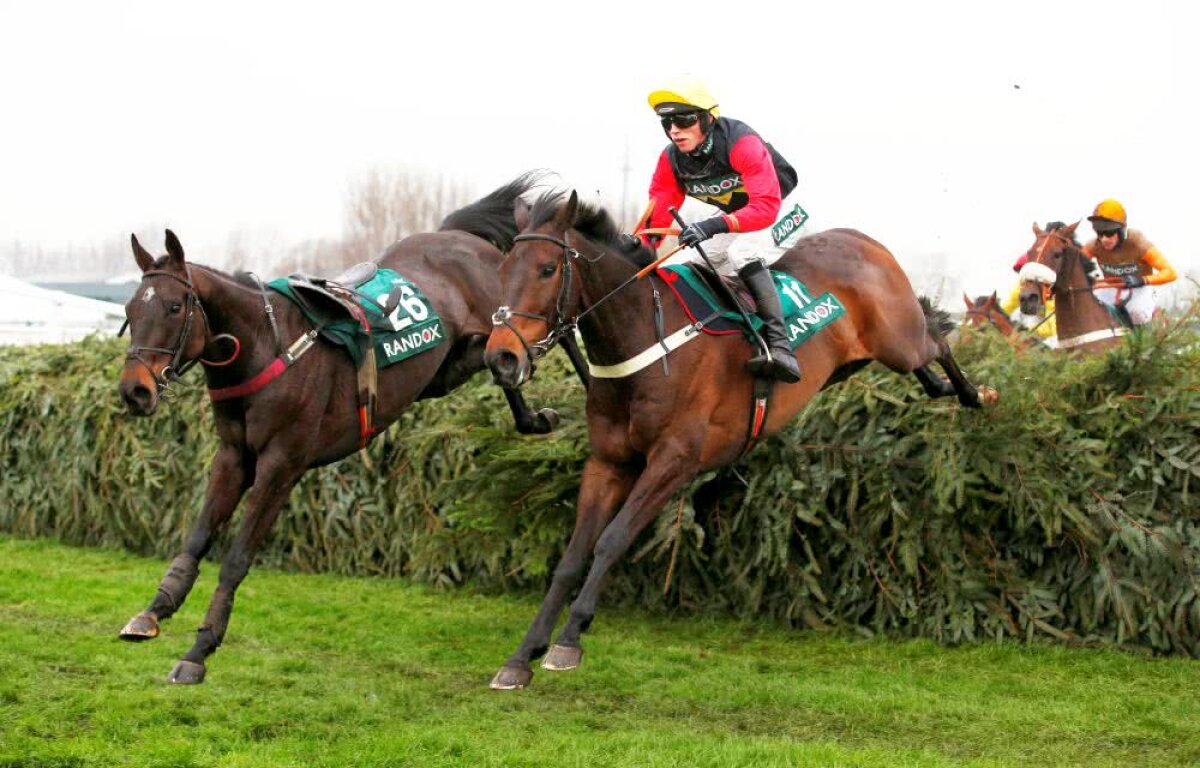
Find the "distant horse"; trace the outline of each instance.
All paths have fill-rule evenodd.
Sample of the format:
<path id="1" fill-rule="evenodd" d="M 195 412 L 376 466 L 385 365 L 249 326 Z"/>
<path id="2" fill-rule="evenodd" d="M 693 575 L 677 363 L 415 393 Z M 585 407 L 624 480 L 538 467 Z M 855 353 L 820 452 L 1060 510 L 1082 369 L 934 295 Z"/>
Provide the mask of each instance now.
<path id="1" fill-rule="evenodd" d="M 155 259 L 132 237 L 134 257 L 142 272 L 142 286 L 125 306 L 132 339 L 118 390 L 131 415 L 150 416 L 167 385 L 198 360 L 204 367 L 220 444 L 212 463 L 203 507 L 181 553 L 173 560 L 148 607 L 132 619 L 119 635 L 126 640 L 147 640 L 159 635 L 159 623 L 179 610 L 198 576 L 199 564 L 245 494 L 245 517 L 221 567 L 218 585 L 195 642 L 169 675 L 172 683 L 202 683 L 206 661 L 225 637 L 236 591 L 295 484 L 308 469 L 333 462 L 357 451 L 369 437 L 362 427 L 355 368 L 343 350 L 313 339 L 312 325 L 293 303 L 248 275 L 231 276 L 186 260 L 179 239 L 168 229 L 165 256 Z M 447 217 L 440 232 L 410 236 L 392 245 L 376 262 L 380 268 L 391 268 L 420 288 L 440 318 L 444 342 L 379 370 L 374 425 L 385 428 L 416 400 L 444 395 L 484 368 L 483 349 L 500 286 L 498 267 L 517 230 L 512 203 L 535 182 L 526 175 Z M 533 413 L 514 387 L 505 391 L 519 431 L 545 433 L 557 425 L 557 414 L 548 409 Z"/>
<path id="2" fill-rule="evenodd" d="M 1014 335 L 1017 329 L 1003 309 L 996 293 L 978 296 L 973 299 L 964 293 L 963 298 L 967 308 L 966 313 L 965 324 L 975 328 L 982 328 L 990 325 L 998 330 L 1002 335 L 1009 337 Z"/>
<path id="3" fill-rule="evenodd" d="M 1035 222 L 1032 228 L 1036 239 L 1028 254 L 1028 259 L 1019 272 L 1022 280 L 1021 301 L 1023 311 L 1042 313 L 1049 295 L 1055 296 L 1058 339 L 1057 349 L 1076 349 L 1089 354 L 1105 350 L 1118 343 L 1127 330 L 1093 294 L 1093 287 L 1102 284 L 1092 273 L 1091 260 L 1075 242 L 1073 237 L 1079 221 L 1067 227 L 1054 230 L 1042 230 Z"/>
<path id="4" fill-rule="evenodd" d="M 574 531 L 542 605 L 524 639 L 490 684 L 495 689 L 523 688 L 532 679 L 530 660 L 546 653 L 551 632 L 564 605 L 583 577 L 589 552 L 595 556 L 558 639 L 542 664 L 548 670 L 576 668 L 582 657 L 580 635 L 590 625 L 605 576 L 671 496 L 704 471 L 731 464 L 747 447 L 754 421 L 759 419 L 765 435 L 780 430 L 820 389 L 845 379 L 874 359 L 899 372 L 915 374 L 930 397 L 954 395 L 967 407 L 980 407 L 980 394 L 957 366 L 943 335 L 951 326 L 948 317 L 918 298 L 894 258 L 881 244 L 854 230 L 838 229 L 800 239 L 773 267 L 800 279 L 815 296 L 831 291 L 845 308 L 845 314 L 796 349 L 804 379 L 796 384 L 777 384 L 766 416 L 751 404 L 756 381 L 744 368 L 752 348 L 741 340 L 701 334 L 671 353 L 669 375 L 657 364 L 638 369 L 637 361 L 656 357 L 660 346 L 691 332 L 692 321 L 674 301 L 666 301 L 660 320 L 652 317 L 658 293 L 670 293 L 657 275 L 638 281 L 634 258 L 651 259 L 645 248 L 630 254 L 608 212 L 579 203 L 573 191 L 564 203 L 562 193 L 542 195 L 530 211 L 517 211 L 524 228 L 501 267 L 505 307 L 500 307 L 485 356 L 498 384 L 514 387 L 528 378 L 533 357 L 578 324 L 595 374 L 586 398 L 590 451 L 583 472 Z M 936 360 L 950 377 L 948 382 L 927 367 Z"/>
<path id="5" fill-rule="evenodd" d="M 1045 341 L 1030 333 L 1025 333 L 1023 328 L 1013 323 L 1005 312 L 997 295 L 994 291 L 993 294 L 977 296 L 973 299 L 964 293 L 963 298 L 967 309 L 963 327 L 964 336 L 967 329 L 994 328 L 1009 340 L 1010 345 L 1022 349 L 1044 345 L 1052 345 L 1052 341 Z"/>

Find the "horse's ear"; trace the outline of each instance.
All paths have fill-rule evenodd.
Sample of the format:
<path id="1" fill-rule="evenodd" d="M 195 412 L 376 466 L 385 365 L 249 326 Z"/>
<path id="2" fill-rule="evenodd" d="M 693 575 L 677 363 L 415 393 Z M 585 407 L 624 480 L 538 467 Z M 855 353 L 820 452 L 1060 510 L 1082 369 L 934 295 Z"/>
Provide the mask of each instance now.
<path id="1" fill-rule="evenodd" d="M 150 269 L 153 265 L 154 259 L 140 244 L 135 234 L 131 234 L 131 245 L 136 262 L 141 270 L 144 272 Z"/>
<path id="2" fill-rule="evenodd" d="M 998 292 L 994 290 L 992 295 L 991 296 L 991 300 L 995 303 L 999 303 Z"/>
<path id="3" fill-rule="evenodd" d="M 574 226 L 578 209 L 578 196 L 576 191 L 572 190 L 567 202 L 561 207 L 555 217 L 555 223 L 563 232 Z"/>
<path id="4" fill-rule="evenodd" d="M 1040 237 L 1044 234 L 1039 226 L 1036 221 L 1032 224 L 1032 229 L 1035 236 Z"/>
<path id="5" fill-rule="evenodd" d="M 1077 228 L 1081 222 L 1081 220 L 1076 221 L 1064 229 L 1064 232 L 1068 238 L 1073 238 L 1075 232 Z"/>
<path id="6" fill-rule="evenodd" d="M 530 219 L 531 207 L 524 199 L 517 197 L 514 202 L 514 216 L 518 233 L 528 228 Z"/>
<path id="7" fill-rule="evenodd" d="M 184 250 L 178 238 L 170 229 L 165 229 L 165 240 L 168 254 L 172 262 L 177 262 L 177 265 L 182 269 L 185 259 Z"/>
<path id="8" fill-rule="evenodd" d="M 964 292 L 963 295 L 964 303 L 968 309 L 973 309 L 974 305 L 969 295 Z"/>

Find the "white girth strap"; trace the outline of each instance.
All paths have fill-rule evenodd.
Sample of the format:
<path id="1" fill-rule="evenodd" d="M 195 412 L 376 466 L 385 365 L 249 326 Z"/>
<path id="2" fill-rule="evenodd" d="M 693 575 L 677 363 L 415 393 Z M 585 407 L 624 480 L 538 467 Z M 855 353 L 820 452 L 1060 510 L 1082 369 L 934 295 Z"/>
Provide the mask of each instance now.
<path id="1" fill-rule="evenodd" d="M 1128 329 L 1123 327 L 1115 329 L 1102 329 L 1067 339 L 1059 339 L 1057 345 L 1057 349 L 1068 349 L 1103 339 L 1120 337 L 1128 334 Z"/>
<path id="2" fill-rule="evenodd" d="M 594 378 L 619 378 L 631 375 L 659 360 L 669 353 L 701 334 L 702 324 L 694 323 L 685 326 L 668 337 L 660 343 L 656 343 L 651 347 L 636 356 L 618 364 L 603 366 L 594 365 L 589 360 L 589 371 Z"/>

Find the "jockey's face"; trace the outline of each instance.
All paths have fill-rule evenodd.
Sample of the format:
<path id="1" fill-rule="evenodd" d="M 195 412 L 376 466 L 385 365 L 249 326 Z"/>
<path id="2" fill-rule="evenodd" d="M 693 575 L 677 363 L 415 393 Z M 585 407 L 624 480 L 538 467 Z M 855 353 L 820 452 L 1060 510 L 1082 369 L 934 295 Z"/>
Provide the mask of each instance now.
<path id="1" fill-rule="evenodd" d="M 668 135 L 671 140 L 680 151 L 686 153 L 692 152 L 700 145 L 704 138 L 701 123 L 698 122 L 686 128 L 681 128 L 674 124 L 669 125 Z"/>
<path id="2" fill-rule="evenodd" d="M 1119 232 L 1115 230 L 1110 232 L 1097 233 L 1097 241 L 1104 250 L 1111 251 L 1116 247 L 1119 241 Z"/>

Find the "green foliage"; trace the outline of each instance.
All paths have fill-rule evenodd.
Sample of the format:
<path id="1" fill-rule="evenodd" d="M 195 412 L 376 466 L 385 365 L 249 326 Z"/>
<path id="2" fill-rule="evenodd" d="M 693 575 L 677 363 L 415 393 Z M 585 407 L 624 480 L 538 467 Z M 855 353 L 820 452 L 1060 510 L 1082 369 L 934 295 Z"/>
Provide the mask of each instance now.
<path id="1" fill-rule="evenodd" d="M 70 548 L 46 541 L 18 541 L 0 538 L 0 767 L 275 768 L 523 767 L 752 768 L 938 768 L 1195 766 L 1200 763 L 1200 666 L 1189 659 L 1152 659 L 1129 653 L 999 641 L 944 648 L 924 640 L 863 639 L 764 626 L 762 622 L 652 616 L 641 610 L 605 611 L 588 637 L 583 666 L 571 674 L 538 671 L 530 691 L 503 693 L 488 690 L 487 682 L 519 639 L 541 596 L 483 596 L 466 589 L 450 592 L 379 578 L 359 579 L 253 570 L 243 587 L 232 626 L 202 686 L 181 688 L 163 682 L 202 619 L 218 568 L 204 568 L 195 594 L 152 643 L 122 644 L 113 635 L 163 571 L 161 562 L 110 551 Z"/>
<path id="2" fill-rule="evenodd" d="M 717 611 L 745 617 L 769 616 L 808 627 L 851 626 L 862 632 L 923 636 L 947 643 L 1011 636 L 1148 648 L 1158 652 L 1200 655 L 1200 616 L 1194 556 L 1200 543 L 1200 351 L 1195 333 L 1174 326 L 1141 333 L 1105 356 L 1085 360 L 1042 351 L 1018 352 L 992 334 L 978 334 L 958 348 L 958 358 L 974 380 L 999 390 L 1000 403 L 982 411 L 967 411 L 951 400 L 928 401 L 915 381 L 874 366 L 820 395 L 789 428 L 719 475 L 702 478 L 643 535 L 607 587 L 610 601 L 687 611 Z M 439 585 L 470 583 L 483 590 L 542 589 L 569 535 L 587 442 L 581 390 L 562 361 L 549 360 L 525 393 L 532 403 L 558 407 L 565 421 L 554 436 L 516 436 L 501 392 L 482 377 L 444 399 L 420 403 L 364 451 L 333 466 L 309 472 L 297 488 L 261 559 L 290 569 L 408 577 Z M 211 413 L 197 380 L 150 419 L 126 418 L 114 393 L 123 345 L 92 341 L 77 346 L 0 351 L 0 530 L 168 556 L 177 551 L 203 495 L 204 466 L 215 450 Z"/>

